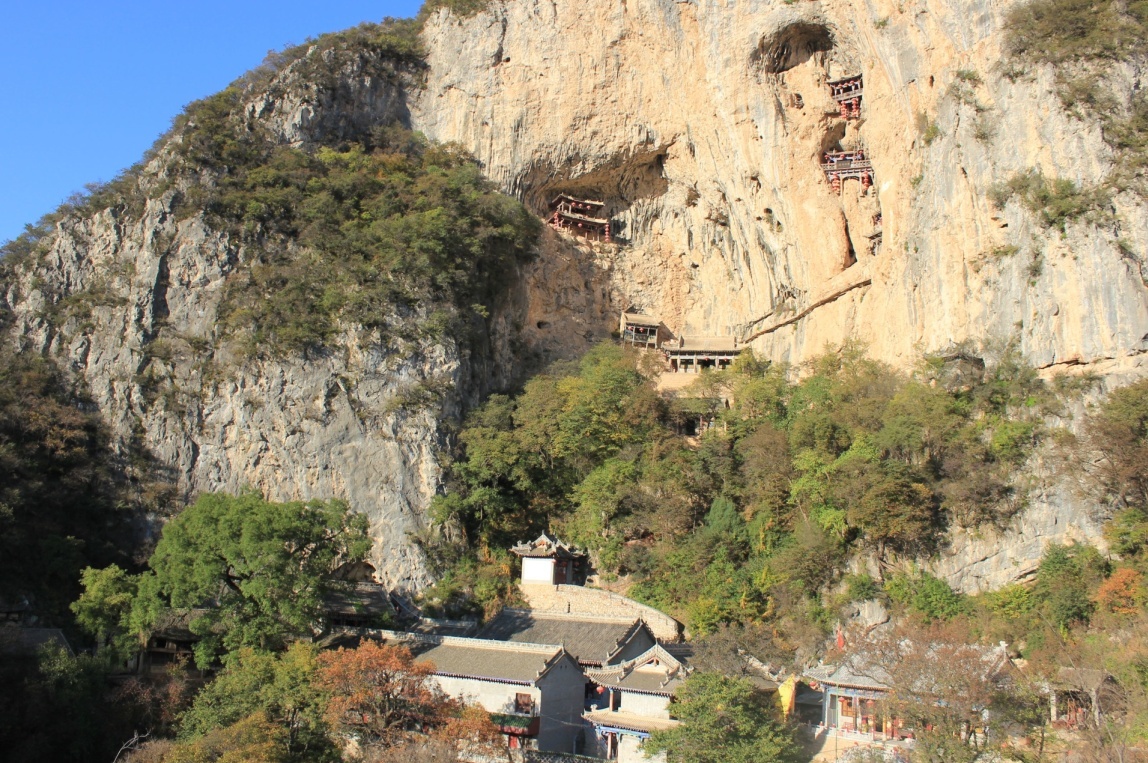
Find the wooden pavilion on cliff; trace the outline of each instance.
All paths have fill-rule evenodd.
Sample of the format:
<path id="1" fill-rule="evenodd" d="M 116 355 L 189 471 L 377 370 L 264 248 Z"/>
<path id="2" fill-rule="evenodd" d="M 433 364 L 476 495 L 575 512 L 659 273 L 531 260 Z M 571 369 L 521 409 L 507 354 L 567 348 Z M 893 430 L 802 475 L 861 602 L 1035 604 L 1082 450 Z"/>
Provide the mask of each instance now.
<path id="1" fill-rule="evenodd" d="M 861 75 L 856 75 L 827 83 L 832 97 L 838 103 L 841 119 L 860 118 L 861 112 L 861 103 L 863 92 L 863 83 Z"/>
<path id="2" fill-rule="evenodd" d="M 658 349 L 662 322 L 657 318 L 636 313 L 623 312 L 621 317 L 620 328 L 621 343 L 644 349 Z"/>
<path id="3" fill-rule="evenodd" d="M 727 368 L 742 351 L 737 345 L 736 339 L 732 336 L 712 337 L 684 336 L 679 339 L 663 342 L 661 347 L 669 363 L 672 372 L 699 372 L 706 368 L 721 370 Z"/>
<path id="4" fill-rule="evenodd" d="M 834 191 L 840 195 L 843 181 L 852 178 L 860 179 L 863 189 L 868 189 L 873 184 L 873 173 L 872 164 L 862 149 L 850 151 L 827 151 L 823 156 L 822 168 Z"/>
<path id="5" fill-rule="evenodd" d="M 568 230 L 582 236 L 593 237 L 597 240 L 611 241 L 610 220 L 603 216 L 604 202 L 576 198 L 566 194 L 559 194 L 550 203 L 551 214 L 548 223 L 557 230 Z"/>

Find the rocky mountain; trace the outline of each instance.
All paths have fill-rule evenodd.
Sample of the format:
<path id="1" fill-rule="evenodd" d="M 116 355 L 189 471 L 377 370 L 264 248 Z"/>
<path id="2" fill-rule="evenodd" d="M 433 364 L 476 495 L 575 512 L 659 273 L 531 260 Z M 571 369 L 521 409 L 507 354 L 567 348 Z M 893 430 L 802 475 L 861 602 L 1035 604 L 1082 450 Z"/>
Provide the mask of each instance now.
<path id="1" fill-rule="evenodd" d="M 1036 366 L 1089 365 L 1106 374 L 1140 367 L 1148 321 L 1140 261 L 1148 241 L 1144 200 L 1132 192 L 1113 197 L 1114 223 L 1099 225 L 1074 220 L 1062 231 L 1046 229 L 1016 200 L 999 207 L 992 202 L 993 186 L 1032 169 L 1088 187 L 1104 182 L 1114 158 L 1096 123 L 1077 118 L 1061 105 L 1056 78 L 1048 69 L 1012 79 L 1002 58 L 1002 22 L 1009 5 L 979 2 L 855 3 L 849 2 L 729 3 L 643 1 L 635 3 L 505 3 L 467 20 L 440 11 L 424 33 L 430 50 L 427 83 L 411 102 L 413 124 L 437 140 L 459 141 L 477 156 L 491 178 L 539 212 L 554 190 L 581 190 L 604 198 L 627 243 L 605 267 L 620 301 L 656 314 L 675 332 L 739 335 L 768 357 L 798 361 L 852 335 L 866 340 L 874 356 L 903 367 L 966 340 L 1015 339 Z M 873 164 L 873 188 L 851 179 L 835 194 L 820 165 L 824 151 L 862 149 Z M 864 78 L 860 118 L 843 119 L 826 83 L 855 75 Z M 1118 83 L 1133 91 L 1144 75 L 1130 65 Z"/>
<path id="2" fill-rule="evenodd" d="M 428 504 L 442 483 L 439 457 L 462 410 L 545 360 L 573 356 L 611 333 L 623 308 L 656 315 L 675 333 L 734 336 L 770 360 L 799 363 L 834 343 L 859 338 L 876 358 L 908 370 L 925 355 L 1015 340 L 1027 361 L 1043 369 L 1088 371 L 1115 385 L 1142 375 L 1148 343 L 1148 294 L 1142 270 L 1148 242 L 1148 208 L 1133 186 L 1094 192 L 1094 206 L 1057 217 L 1027 200 L 1022 184 L 1067 180 L 1082 194 L 1106 188 L 1121 159 L 1097 118 L 1065 106 L 1053 67 L 1009 68 L 1001 29 L 1010 5 L 974 0 L 762 2 L 507 0 L 466 16 L 443 7 L 427 14 L 421 30 L 422 57 L 346 42 L 308 46 L 242 81 L 231 115 L 270 144 L 314 153 L 394 122 L 472 153 L 488 179 L 541 218 L 555 192 L 601 198 L 614 222 L 617 242 L 593 244 L 548 230 L 493 304 L 471 317 L 472 333 L 390 335 L 347 321 L 321 352 L 242 353 L 220 317 L 230 284 L 259 259 L 250 240 L 191 203 L 195 188 L 222 184 L 227 170 L 176 171 L 187 132 L 176 129 L 129 181 L 136 203 L 82 206 L 61 216 L 28 259 L 10 261 L 3 292 L 10 340 L 25 350 L 50 355 L 85 384 L 123 448 L 142 444 L 180 499 L 201 491 L 257 488 L 273 500 L 343 497 L 371 517 L 376 564 L 388 583 L 415 590 L 429 582 L 425 562 L 410 537 L 426 528 Z M 1097 536 L 1067 485 L 1052 486 L 1008 535 L 959 541 L 938 569 L 965 590 L 999 584 L 1030 570 L 1047 539 Z M 872 164 L 836 189 L 821 165 L 836 151 Z M 1142 85 L 1143 70 L 1124 62 L 1105 81 L 1122 104 Z M 393 309 L 392 324 L 425 322 L 439 304 L 428 299 Z M 841 109 L 828 83 L 861 76 L 860 102 Z"/>

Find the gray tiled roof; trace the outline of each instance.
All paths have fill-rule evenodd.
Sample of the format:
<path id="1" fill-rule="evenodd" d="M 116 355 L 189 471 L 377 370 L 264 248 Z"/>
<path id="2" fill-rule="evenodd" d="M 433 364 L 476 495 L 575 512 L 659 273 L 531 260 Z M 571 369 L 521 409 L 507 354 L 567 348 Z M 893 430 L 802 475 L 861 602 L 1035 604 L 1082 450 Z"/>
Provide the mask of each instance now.
<path id="1" fill-rule="evenodd" d="M 70 655 L 74 653 L 62 630 L 57 628 L 29 628 L 7 627 L 0 629 L 0 654 L 13 655 L 34 655 L 40 649 L 49 645 L 53 645 L 62 649 Z"/>
<path id="2" fill-rule="evenodd" d="M 417 662 L 432 662 L 437 675 L 456 676 L 530 685 L 540 677 L 565 654 L 560 646 L 536 644 L 510 643 L 459 637 L 431 636 L 390 631 L 380 631 L 385 643 L 405 646 L 410 649 Z"/>
<path id="3" fill-rule="evenodd" d="M 638 618 L 628 619 L 598 618 L 547 613 L 530 610 L 506 608 L 502 611 L 475 636 L 480 639 L 541 644 L 560 644 L 582 664 L 604 664 L 645 625 Z"/>
<path id="4" fill-rule="evenodd" d="M 727 352 L 731 353 L 739 351 L 734 337 L 730 336 L 683 336 L 676 342 L 670 341 L 663 344 L 663 349 L 672 353 Z"/>
<path id="5" fill-rule="evenodd" d="M 633 714 L 622 711 L 599 710 L 584 713 L 583 717 L 596 726 L 601 726 L 647 733 L 655 731 L 672 729 L 680 725 L 680 721 L 666 718 L 658 718 Z"/>
<path id="6" fill-rule="evenodd" d="M 805 677 L 828 685 L 878 691 L 889 691 L 893 680 L 886 668 L 876 664 L 867 664 L 863 657 L 855 654 L 850 656 L 840 666 L 822 665 L 805 671 Z M 996 647 L 984 647 L 970 646 L 971 653 L 979 656 L 981 664 L 979 670 L 974 662 L 966 667 L 970 670 L 977 669 L 986 676 L 997 674 L 1009 661 L 1003 643 Z M 928 691 L 933 688 L 929 685 L 910 687 L 914 690 Z M 927 652 L 936 654 L 936 645 L 926 647 Z"/>
<path id="7" fill-rule="evenodd" d="M 887 691 L 889 678 L 886 672 L 878 666 L 873 666 L 863 672 L 854 670 L 849 664 L 838 666 L 825 665 L 810 669 L 805 672 L 806 677 L 828 685 L 882 691 Z"/>
<path id="8" fill-rule="evenodd" d="M 596 683 L 600 685 L 621 690 L 672 696 L 688 674 L 688 669 L 671 654 L 660 645 L 656 645 L 639 656 L 616 665 L 586 669 L 587 676 Z"/>
<path id="9" fill-rule="evenodd" d="M 576 547 L 544 534 L 532 542 L 521 542 L 510 548 L 510 552 L 520 557 L 551 558 L 563 558 L 568 559 L 585 557 L 585 554 Z"/>

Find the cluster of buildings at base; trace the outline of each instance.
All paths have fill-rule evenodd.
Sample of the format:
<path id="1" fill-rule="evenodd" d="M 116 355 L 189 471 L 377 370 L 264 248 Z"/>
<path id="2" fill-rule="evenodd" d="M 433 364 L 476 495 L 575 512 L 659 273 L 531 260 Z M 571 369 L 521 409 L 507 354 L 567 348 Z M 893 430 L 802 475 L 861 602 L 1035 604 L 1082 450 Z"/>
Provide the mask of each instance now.
<path id="1" fill-rule="evenodd" d="M 351 565 L 339 571 L 352 585 L 326 603 L 329 631 L 319 642 L 323 648 L 353 647 L 366 638 L 408 648 L 417 660 L 434 664 L 434 680 L 445 694 L 487 709 L 509 747 L 530 759 L 533 750 L 551 763 L 569 754 L 630 763 L 648 760 L 641 745 L 653 732 L 677 727 L 670 704 L 691 671 L 692 646 L 682 641 L 682 625 L 666 614 L 615 593 L 583 586 L 588 570 L 586 554 L 545 534 L 510 549 L 521 561 L 521 591 L 530 609 L 506 608 L 480 628 L 472 621 L 414 620 L 405 632 L 371 627 L 381 613 L 395 614 L 385 589 L 372 581 L 373 568 L 366 564 Z M 845 742 L 911 744 L 915 730 L 889 713 L 890 681 L 879 667 L 867 666 L 850 657 L 838 665 L 819 665 L 800 674 L 782 674 L 746 656 L 746 673 L 759 690 L 775 693 L 786 715 L 811 727 L 815 735 L 832 734 Z M 1053 725 L 1070 728 L 1098 719 L 1104 693 L 1111 688 L 1112 677 L 1100 671 L 1063 669 L 1056 682 L 1044 687 Z M 156 631 L 134 667 L 144 673 L 165 673 L 174 662 L 188 663 L 196 638 L 186 626 L 194 612 L 168 618 Z M 31 654 L 48 643 L 71 651 L 61 630 L 29 627 L 27 602 L 1 602 L 0 655 Z M 1011 665 L 1003 645 L 984 651 L 983 669 L 998 673 Z"/>
<path id="2" fill-rule="evenodd" d="M 670 701 L 690 671 L 680 623 L 662 613 L 615 594 L 581 585 L 588 571 L 586 554 L 544 534 L 534 541 L 517 544 L 510 551 L 521 560 L 521 590 L 531 609 L 507 608 L 469 635 L 444 635 L 433 621 L 423 620 L 418 632 L 347 630 L 336 639 L 372 638 L 409 647 L 416 659 L 433 663 L 435 680 L 446 694 L 485 707 L 505 736 L 508 748 L 580 755 L 619 761 L 647 760 L 640 745 L 654 730 L 674 728 L 678 722 L 670 717 Z M 445 626 L 457 630 L 457 622 Z"/>

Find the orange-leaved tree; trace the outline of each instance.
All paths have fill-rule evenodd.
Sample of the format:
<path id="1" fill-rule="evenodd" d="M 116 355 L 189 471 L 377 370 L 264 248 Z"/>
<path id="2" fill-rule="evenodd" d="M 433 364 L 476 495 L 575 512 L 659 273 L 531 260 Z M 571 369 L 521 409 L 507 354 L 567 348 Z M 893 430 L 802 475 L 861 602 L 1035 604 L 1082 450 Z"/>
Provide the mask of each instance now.
<path id="1" fill-rule="evenodd" d="M 1122 567 L 1115 570 L 1112 575 L 1099 586 L 1093 598 L 1100 609 L 1118 615 L 1134 615 L 1142 611 L 1146 596 L 1143 575 L 1133 568 Z"/>
<path id="2" fill-rule="evenodd" d="M 446 722 L 436 733 L 437 737 L 453 745 L 463 759 L 480 759 L 493 760 L 501 757 L 510 762 L 513 758 L 501 732 L 485 709 L 476 705 L 459 705 L 454 708 Z"/>
<path id="3" fill-rule="evenodd" d="M 363 747 L 390 747 L 407 739 L 412 733 L 429 732 L 444 725 L 453 713 L 456 703 L 445 696 L 430 678 L 434 671 L 433 664 L 415 662 L 407 647 L 365 641 L 357 648 L 327 652 L 319 656 L 320 666 L 316 678 L 318 686 L 330 696 L 325 717 L 333 730 L 357 741 Z"/>

